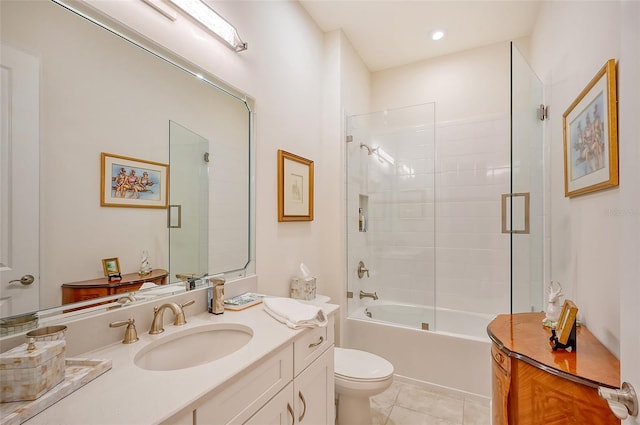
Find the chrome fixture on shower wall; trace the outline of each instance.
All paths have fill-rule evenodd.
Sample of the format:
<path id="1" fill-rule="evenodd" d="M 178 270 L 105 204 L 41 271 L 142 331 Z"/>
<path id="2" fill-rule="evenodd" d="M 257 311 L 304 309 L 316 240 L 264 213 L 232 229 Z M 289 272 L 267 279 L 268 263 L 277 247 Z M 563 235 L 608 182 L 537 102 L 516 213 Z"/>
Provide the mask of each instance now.
<path id="1" fill-rule="evenodd" d="M 378 147 L 374 148 L 372 148 L 369 146 L 363 143 L 360 143 L 360 148 L 365 148 L 367 151 L 368 155 L 371 155 L 378 152 Z"/>

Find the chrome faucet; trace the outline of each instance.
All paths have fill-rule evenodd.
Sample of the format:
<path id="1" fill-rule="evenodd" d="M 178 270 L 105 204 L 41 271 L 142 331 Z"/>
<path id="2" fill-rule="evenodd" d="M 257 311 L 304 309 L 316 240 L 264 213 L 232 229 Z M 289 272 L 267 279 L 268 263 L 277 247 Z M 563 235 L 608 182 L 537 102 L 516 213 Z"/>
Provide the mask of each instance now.
<path id="1" fill-rule="evenodd" d="M 359 294 L 359 298 L 361 299 L 366 298 L 366 297 L 371 298 L 374 300 L 378 300 L 378 297 L 376 292 L 370 293 L 365 292 L 361 290 L 360 290 Z"/>
<path id="2" fill-rule="evenodd" d="M 191 300 L 181 305 L 174 302 L 164 304 L 159 307 L 154 307 L 154 316 L 152 322 L 151 328 L 148 334 L 158 334 L 164 332 L 163 321 L 163 314 L 165 309 L 169 308 L 174 314 L 174 325 L 179 326 L 183 325 L 187 323 L 185 317 L 183 308 L 190 305 L 194 304 L 196 300 Z"/>

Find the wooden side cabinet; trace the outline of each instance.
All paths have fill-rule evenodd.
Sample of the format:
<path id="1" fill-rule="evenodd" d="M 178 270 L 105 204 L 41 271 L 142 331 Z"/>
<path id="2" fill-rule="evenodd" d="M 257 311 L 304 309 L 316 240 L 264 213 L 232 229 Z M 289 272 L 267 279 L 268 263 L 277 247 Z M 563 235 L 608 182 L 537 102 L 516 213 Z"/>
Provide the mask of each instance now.
<path id="1" fill-rule="evenodd" d="M 611 412 L 606 402 L 598 396 L 598 386 L 620 388 L 619 362 L 583 325 L 577 329 L 577 350 L 573 352 L 553 351 L 548 342 L 551 331 L 542 325 L 543 313 L 523 313 L 511 315 L 499 315 L 488 327 L 488 333 L 493 342 L 491 349 L 492 360 L 492 425 L 563 425 L 568 424 L 619 425 L 620 421 Z"/>
<path id="2" fill-rule="evenodd" d="M 108 281 L 107 277 L 89 280 L 62 284 L 62 304 L 67 304 L 122 293 L 138 290 L 144 282 L 151 282 L 160 285 L 166 284 L 168 272 L 162 269 L 154 269 L 150 274 L 141 277 L 138 273 L 122 274 L 122 279 L 118 281 Z"/>

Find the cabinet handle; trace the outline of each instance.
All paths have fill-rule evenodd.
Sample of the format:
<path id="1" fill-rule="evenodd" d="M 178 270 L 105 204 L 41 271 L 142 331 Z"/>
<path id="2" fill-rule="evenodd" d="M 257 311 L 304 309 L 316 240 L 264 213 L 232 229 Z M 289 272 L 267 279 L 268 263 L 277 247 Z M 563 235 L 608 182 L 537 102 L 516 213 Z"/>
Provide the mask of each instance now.
<path id="1" fill-rule="evenodd" d="M 319 340 L 317 342 L 309 344 L 308 348 L 313 348 L 318 346 L 324 342 L 324 340 L 323 336 L 320 336 Z"/>
<path id="2" fill-rule="evenodd" d="M 287 411 L 289 412 L 291 419 L 291 424 L 293 425 L 295 422 L 295 418 L 293 410 L 290 404 L 288 402 L 287 405 Z"/>
<path id="3" fill-rule="evenodd" d="M 304 397 L 300 390 L 299 392 L 299 397 L 303 404 L 303 411 L 301 415 L 299 416 L 298 421 L 301 423 L 306 413 L 306 402 Z"/>

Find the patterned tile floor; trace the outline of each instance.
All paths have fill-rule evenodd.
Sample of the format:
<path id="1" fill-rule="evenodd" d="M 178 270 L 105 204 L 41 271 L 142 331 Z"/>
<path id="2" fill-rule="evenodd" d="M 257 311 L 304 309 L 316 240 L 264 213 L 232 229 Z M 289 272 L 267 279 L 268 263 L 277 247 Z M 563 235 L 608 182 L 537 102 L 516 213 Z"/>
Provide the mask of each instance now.
<path id="1" fill-rule="evenodd" d="M 373 420 L 373 425 L 491 425 L 489 400 L 473 398 L 467 398 L 458 394 L 429 389 L 396 380 L 386 391 L 371 399 L 371 404 Z"/>

